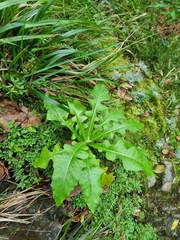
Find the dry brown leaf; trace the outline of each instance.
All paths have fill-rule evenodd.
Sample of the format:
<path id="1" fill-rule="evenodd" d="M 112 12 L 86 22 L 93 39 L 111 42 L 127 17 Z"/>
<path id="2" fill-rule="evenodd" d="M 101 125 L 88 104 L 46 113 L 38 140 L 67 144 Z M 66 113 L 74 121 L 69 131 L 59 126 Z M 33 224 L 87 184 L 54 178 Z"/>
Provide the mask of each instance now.
<path id="1" fill-rule="evenodd" d="M 132 97 L 125 92 L 125 90 L 119 87 L 118 88 L 118 96 L 122 99 L 131 101 L 129 100 L 132 100 Z"/>
<path id="2" fill-rule="evenodd" d="M 169 78 L 164 80 L 164 85 L 168 85 L 169 83 L 173 82 L 173 80 Z"/>
<path id="3" fill-rule="evenodd" d="M 170 158 L 175 158 L 176 157 L 174 151 L 175 150 L 170 150 L 168 156 Z"/>
<path id="4" fill-rule="evenodd" d="M 5 140 L 6 136 L 6 134 L 0 133 L 0 142 L 3 142 Z"/>
<path id="5" fill-rule="evenodd" d="M 9 128 L 6 120 L 2 117 L 0 117 L 0 122 L 2 129 L 6 132 L 10 131 L 9 130 Z"/>
<path id="6" fill-rule="evenodd" d="M 131 90 L 132 89 L 132 85 L 131 85 L 127 83 L 122 83 L 120 86 L 125 89 L 127 90 Z"/>
<path id="7" fill-rule="evenodd" d="M 169 149 L 163 149 L 162 152 L 164 155 L 168 155 L 170 151 Z"/>
<path id="8" fill-rule="evenodd" d="M 1 164 L 0 166 L 0 180 L 1 182 L 4 178 L 4 168 Z"/>
<path id="9" fill-rule="evenodd" d="M 73 189 L 67 199 L 68 200 L 72 197 L 79 195 L 82 191 L 80 185 L 77 185 L 74 189 L 74 191 Z"/>
<path id="10" fill-rule="evenodd" d="M 176 138 L 179 142 L 180 140 L 180 136 L 176 136 Z"/>
<path id="11" fill-rule="evenodd" d="M 41 123 L 41 119 L 39 115 L 38 114 L 34 114 L 36 115 L 30 117 L 30 118 L 25 120 L 21 125 L 26 128 L 29 127 L 34 126 Z"/>
<path id="12" fill-rule="evenodd" d="M 145 117 L 149 117 L 150 113 L 149 115 L 149 112 L 146 112 L 142 115 Z"/>
<path id="13" fill-rule="evenodd" d="M 85 209 L 76 208 L 73 212 L 73 215 L 72 222 L 77 222 L 75 223 L 80 222 L 82 222 L 80 223 L 84 222 L 84 219 L 85 217 L 88 213 L 89 212 L 88 207 L 83 208 Z"/>
<path id="14" fill-rule="evenodd" d="M 24 127 L 29 127 L 34 126 L 41 123 L 41 119 L 39 115 L 38 114 L 32 115 L 27 107 L 23 106 L 20 107 L 20 106 L 13 102 L 7 99 L 2 99 L 4 100 L 0 102 L 0 107 L 2 108 L 2 112 L 0 114 L 0 122 L 5 133 L 9 131 L 8 125 L 8 121 L 12 121 L 12 119 L 15 123 Z M 0 138 L 0 142 L 4 140 L 5 138 L 3 133 Z"/>
<path id="15" fill-rule="evenodd" d="M 28 108 L 24 106 L 22 106 L 21 109 L 22 112 L 26 114 L 28 114 Z"/>
<path id="16" fill-rule="evenodd" d="M 0 181 L 1 181 L 6 178 L 8 179 L 10 177 L 9 174 L 9 170 L 8 172 L 9 168 L 6 168 L 3 162 L 0 161 Z"/>
<path id="17" fill-rule="evenodd" d="M 67 140 L 66 139 L 65 144 L 72 145 L 73 140 Z"/>
<path id="18" fill-rule="evenodd" d="M 4 100 L 0 102 L 0 107 L 4 107 L 3 108 L 8 105 L 11 106 L 15 107 L 16 105 L 17 104 L 13 102 L 5 98 L 6 99 L 2 99 Z"/>

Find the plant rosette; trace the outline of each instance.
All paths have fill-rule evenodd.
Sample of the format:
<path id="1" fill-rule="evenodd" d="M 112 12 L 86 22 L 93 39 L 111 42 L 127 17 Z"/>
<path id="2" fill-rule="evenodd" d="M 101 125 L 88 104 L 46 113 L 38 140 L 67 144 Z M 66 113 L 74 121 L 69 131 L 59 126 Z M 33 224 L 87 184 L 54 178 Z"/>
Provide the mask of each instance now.
<path id="1" fill-rule="evenodd" d="M 78 183 L 82 190 L 83 197 L 91 211 L 95 212 L 99 202 L 103 189 L 103 183 L 106 177 L 110 179 L 109 182 L 113 181 L 113 177 L 110 178 L 108 174 L 100 166 L 100 161 L 93 153 L 93 149 L 106 153 L 106 159 L 113 162 L 121 160 L 126 170 L 135 171 L 143 170 L 147 176 L 154 176 L 152 165 L 145 156 L 146 151 L 124 140 L 126 134 L 126 130 L 130 131 L 134 134 L 137 131 L 143 128 L 143 124 L 134 120 L 129 120 L 125 118 L 122 109 L 109 109 L 104 102 L 110 100 L 109 92 L 104 85 L 97 85 L 91 92 L 91 97 L 88 98 L 90 109 L 85 106 L 77 100 L 68 103 L 69 112 L 51 103 L 47 101 L 44 101 L 45 106 L 48 111 L 47 114 L 47 119 L 53 121 L 59 121 L 61 125 L 67 127 L 72 133 L 72 145 L 65 144 L 62 149 L 57 143 L 51 153 L 45 145 L 39 157 L 35 160 L 34 167 L 44 169 L 48 166 L 49 160 L 53 160 L 53 165 L 54 171 L 52 177 L 52 181 L 51 185 L 55 202 L 57 206 L 61 205 Z M 69 113 L 73 116 L 69 119 Z"/>

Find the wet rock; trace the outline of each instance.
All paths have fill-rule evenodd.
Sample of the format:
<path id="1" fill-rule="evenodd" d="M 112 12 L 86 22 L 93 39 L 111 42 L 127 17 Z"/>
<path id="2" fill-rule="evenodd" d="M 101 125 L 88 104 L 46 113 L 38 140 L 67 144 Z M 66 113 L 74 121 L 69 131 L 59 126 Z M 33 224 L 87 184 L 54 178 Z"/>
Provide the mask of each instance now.
<path id="1" fill-rule="evenodd" d="M 154 186 L 156 182 L 156 177 L 152 176 L 148 176 L 150 177 L 147 177 L 148 181 L 147 185 L 149 189 L 150 188 Z"/>
<path id="2" fill-rule="evenodd" d="M 62 226 L 63 222 L 66 218 L 66 217 L 63 212 L 63 208 L 61 207 L 56 207 L 54 203 L 53 199 L 45 197 L 41 199 L 39 199 L 35 202 L 37 203 L 33 203 L 32 206 L 28 207 L 27 212 L 30 216 L 34 216 L 30 224 L 14 223 L 13 222 L 8 224 L 8 229 L 10 233 L 11 234 L 4 235 L 4 239 L 11 240 L 58 240 L 62 229 Z M 6 231 L 8 230 L 3 230 Z"/>
<path id="3" fill-rule="evenodd" d="M 161 188 L 161 191 L 165 191 L 166 192 L 170 191 L 173 183 L 174 183 L 175 179 L 175 175 L 173 167 L 171 163 L 169 162 L 164 162 L 164 163 L 166 167 L 166 169 L 163 176 L 163 184 Z"/>
<path id="4" fill-rule="evenodd" d="M 171 217 L 169 217 L 166 222 L 166 226 L 165 231 L 167 231 L 165 232 L 169 234 L 171 232 L 171 228 L 173 223 L 173 218 Z"/>

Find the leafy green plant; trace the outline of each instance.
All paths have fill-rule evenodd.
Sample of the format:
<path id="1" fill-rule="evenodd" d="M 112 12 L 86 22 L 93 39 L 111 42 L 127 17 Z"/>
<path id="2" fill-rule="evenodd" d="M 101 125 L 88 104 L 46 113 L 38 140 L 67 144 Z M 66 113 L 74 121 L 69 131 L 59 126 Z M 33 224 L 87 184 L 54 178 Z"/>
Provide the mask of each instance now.
<path id="1" fill-rule="evenodd" d="M 153 9 L 154 8 L 160 9 L 163 15 L 166 16 L 166 23 L 170 23 L 174 21 L 177 21 L 179 19 L 180 15 L 180 6 L 179 1 L 173 1 L 169 0 L 171 1 L 162 1 L 155 3 L 157 4 L 152 5 Z"/>
<path id="2" fill-rule="evenodd" d="M 87 240 L 102 239 L 137 239 L 151 240 L 157 239 L 156 232 L 154 228 L 148 223 L 147 224 L 145 205 L 144 193 L 142 181 L 142 174 L 138 172 L 127 172 L 123 167 L 121 162 L 117 162 L 113 170 L 116 177 L 115 181 L 113 181 L 107 193 L 101 196 L 99 204 L 94 214 L 89 216 L 85 220 L 80 226 L 78 230 L 73 232 L 73 224 L 69 225 L 62 230 L 62 234 L 66 236 L 68 240 L 89 239 Z M 83 209 L 85 204 L 82 198 L 82 194 L 79 195 L 72 198 L 73 206 Z M 67 230 L 69 234 L 67 234 Z"/>
<path id="3" fill-rule="evenodd" d="M 46 144 L 48 148 L 52 149 L 57 140 L 62 141 L 62 137 L 61 133 L 60 124 L 43 124 L 37 125 L 33 127 L 25 128 L 18 126 L 10 122 L 9 125 L 10 131 L 7 135 L 6 139 L 1 143 L 0 148 L 0 156 L 1 160 L 12 166 L 10 171 L 10 175 L 15 181 L 21 189 L 29 188 L 33 185 L 38 183 L 40 179 L 38 179 L 36 175 L 33 167 L 34 159 L 38 157 L 41 151 L 42 147 Z M 42 175 L 51 176 L 52 169 L 49 166 Z"/>
<path id="4" fill-rule="evenodd" d="M 103 191 L 102 182 L 104 171 L 100 166 L 99 161 L 93 153 L 93 149 L 95 149 L 106 154 L 106 159 L 112 161 L 122 160 L 124 169 L 134 171 L 143 170 L 148 176 L 153 175 L 152 164 L 146 159 L 144 150 L 134 146 L 122 138 L 126 135 L 126 129 L 134 133 L 142 128 L 143 124 L 135 121 L 125 119 L 122 110 L 109 109 L 104 102 L 110 99 L 108 91 L 104 85 L 98 85 L 91 91 L 91 96 L 88 100 L 91 109 L 87 108 L 77 100 L 73 102 L 68 102 L 68 106 L 70 114 L 62 109 L 45 101 L 45 106 L 48 110 L 47 115 L 47 119 L 53 121 L 58 121 L 64 126 L 70 129 L 72 133 L 72 145 L 65 144 L 62 149 L 59 145 L 55 145 L 53 152 L 49 151 L 47 147 L 44 147 L 39 158 L 37 158 L 34 164 L 34 167 L 39 168 L 46 168 L 50 159 L 53 160 L 54 171 L 52 177 L 52 181 L 51 185 L 53 190 L 54 198 L 57 205 L 62 204 L 63 200 L 67 197 L 77 184 L 80 184 L 84 198 L 91 211 L 94 212 L 98 205 L 100 197 Z"/>

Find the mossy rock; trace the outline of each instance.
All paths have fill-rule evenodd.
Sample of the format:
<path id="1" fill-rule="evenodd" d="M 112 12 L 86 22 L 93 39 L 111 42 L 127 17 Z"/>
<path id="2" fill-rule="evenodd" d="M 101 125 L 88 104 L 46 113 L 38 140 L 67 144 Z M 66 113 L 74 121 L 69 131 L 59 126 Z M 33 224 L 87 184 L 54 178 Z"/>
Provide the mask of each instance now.
<path id="1" fill-rule="evenodd" d="M 166 105 L 163 99 L 161 89 L 156 85 L 152 79 L 144 78 L 141 82 L 136 85 L 132 90 L 132 101 L 125 102 L 125 115 L 129 118 L 134 118 L 138 120 L 144 124 L 144 128 L 132 138 L 138 143 L 145 143 L 149 148 L 154 147 L 159 139 L 163 138 L 166 131 L 167 130 L 166 117 L 167 114 Z M 138 95 L 136 98 L 136 93 L 141 91 L 145 94 L 138 100 Z"/>
<path id="2" fill-rule="evenodd" d="M 140 131 L 133 135 L 131 133 L 127 133 L 126 139 L 136 145 L 142 147 L 146 149 L 153 149 L 157 142 L 159 140 L 163 138 L 165 133 L 167 130 L 166 118 L 167 114 L 166 103 L 163 97 L 163 92 L 156 82 L 151 78 L 151 74 L 148 70 L 146 65 L 142 62 L 136 63 L 131 63 L 127 58 L 122 55 L 121 51 L 118 50 L 118 47 L 114 47 L 106 49 L 96 62 L 105 60 L 103 64 L 99 65 L 98 69 L 98 73 L 104 78 L 110 80 L 115 87 L 113 87 L 112 96 L 114 102 L 112 108 L 123 108 L 125 116 L 129 119 L 136 119 L 144 124 L 144 128 Z M 133 100 L 128 100 L 118 95 L 116 88 L 120 87 Z M 102 43 L 102 47 L 113 45 L 116 41 L 115 38 L 113 42 L 110 38 L 110 41 L 104 42 Z M 132 85 L 132 88 L 126 89 L 126 84 Z M 109 87 L 111 88 L 111 84 Z"/>
<path id="3" fill-rule="evenodd" d="M 159 140 L 163 138 L 165 133 L 167 130 L 166 118 L 167 114 L 166 103 L 163 97 L 163 92 L 155 81 L 139 68 L 138 64 L 133 64 L 135 65 L 129 63 L 129 66 L 131 66 L 131 70 L 127 69 L 119 70 L 121 77 L 117 79 L 115 85 L 123 90 L 132 100 L 128 100 L 122 96 L 118 96 L 118 90 L 113 91 L 112 97 L 114 100 L 113 107 L 118 108 L 123 108 L 125 116 L 129 119 L 134 119 L 139 121 L 144 124 L 144 128 L 140 131 L 133 135 L 127 131 L 126 139 L 137 146 L 142 147 L 146 149 L 153 149 L 157 142 Z M 126 63 L 128 65 L 128 59 L 121 60 L 123 56 L 119 56 L 112 62 L 107 64 L 107 67 L 117 63 L 122 64 Z M 129 82 L 126 78 L 126 72 L 128 71 L 135 74 L 136 79 L 134 82 Z M 129 84 L 133 87 L 130 89 L 126 89 L 126 84 Z M 111 76 L 112 72 L 109 70 L 109 77 Z M 139 75 L 141 77 L 138 79 Z"/>

